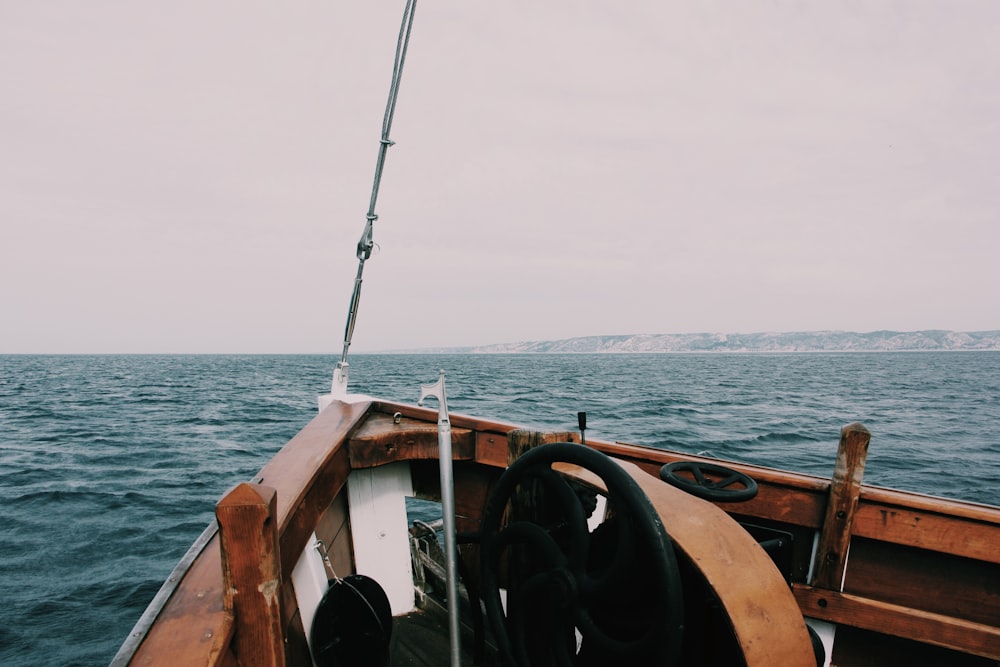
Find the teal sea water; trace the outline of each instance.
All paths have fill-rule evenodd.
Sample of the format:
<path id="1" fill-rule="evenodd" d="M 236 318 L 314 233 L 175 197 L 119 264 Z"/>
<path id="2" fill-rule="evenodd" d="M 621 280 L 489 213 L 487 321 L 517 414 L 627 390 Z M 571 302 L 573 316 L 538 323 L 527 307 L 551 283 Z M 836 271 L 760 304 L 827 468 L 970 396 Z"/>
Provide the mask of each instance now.
<path id="1" fill-rule="evenodd" d="M 170 570 L 212 517 L 214 504 L 229 486 L 249 478 L 316 413 L 316 395 L 327 391 L 334 358 L 327 356 L 0 356 L 0 497 L 6 515 L 0 539 L 0 665 L 106 665 Z M 576 411 L 587 410 L 590 437 L 626 441 L 830 476 L 840 427 L 858 420 L 874 433 L 865 476 L 868 483 L 1000 505 L 1000 352 L 958 353 L 543 355 L 358 355 L 351 359 L 352 391 L 413 403 L 422 384 L 436 381 L 438 369 L 445 369 L 451 411 L 550 429 L 575 430 Z"/>

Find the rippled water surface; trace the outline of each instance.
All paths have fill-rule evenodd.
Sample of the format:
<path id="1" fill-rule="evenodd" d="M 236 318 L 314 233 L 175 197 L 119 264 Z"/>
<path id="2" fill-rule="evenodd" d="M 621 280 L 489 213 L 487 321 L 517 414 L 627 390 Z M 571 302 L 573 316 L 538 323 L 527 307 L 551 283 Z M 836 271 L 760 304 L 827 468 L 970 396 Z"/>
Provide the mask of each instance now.
<path id="1" fill-rule="evenodd" d="M 106 665 L 167 574 L 212 517 L 214 504 L 230 485 L 249 478 L 315 414 L 316 395 L 327 391 L 334 359 L 322 356 L 0 356 L 0 498 L 7 514 L 0 541 L 0 659 L 2 665 Z M 446 369 L 450 410 L 547 429 L 575 430 L 576 411 L 587 410 L 589 436 L 681 450 L 830 476 L 841 426 L 861 420 L 874 433 L 865 474 L 868 483 L 1000 505 L 1000 352 L 960 353 L 601 355 L 361 355 L 351 358 L 351 390 L 414 403 L 421 383 L 435 382 L 438 369 Z"/>

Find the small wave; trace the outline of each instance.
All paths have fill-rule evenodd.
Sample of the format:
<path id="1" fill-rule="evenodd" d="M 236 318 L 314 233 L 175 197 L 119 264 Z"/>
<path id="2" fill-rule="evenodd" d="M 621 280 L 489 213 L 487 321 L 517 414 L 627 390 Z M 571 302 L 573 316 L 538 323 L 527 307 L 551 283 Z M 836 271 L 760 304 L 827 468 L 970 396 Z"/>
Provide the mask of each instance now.
<path id="1" fill-rule="evenodd" d="M 0 485 L 6 488 L 15 488 L 29 486 L 33 486 L 47 481 L 51 479 L 51 473 L 45 469 L 32 467 L 0 474 Z"/>
<path id="2" fill-rule="evenodd" d="M 66 587 L 62 595 L 55 600 L 46 601 L 37 607 L 36 614 L 63 608 L 67 605 L 71 606 L 83 602 L 88 605 L 101 606 L 116 606 L 124 603 L 130 605 L 147 603 L 155 594 L 162 582 L 158 582 L 150 578 L 120 578 L 117 573 L 110 573 L 106 576 L 90 581 L 82 581 Z"/>
<path id="3" fill-rule="evenodd" d="M 9 504 L 20 507 L 40 507 L 56 509 L 61 506 L 69 507 L 77 513 L 88 507 L 100 511 L 114 510 L 137 505 L 143 505 L 154 508 L 160 506 L 161 501 L 150 495 L 136 491 L 116 492 L 64 489 L 34 490 L 8 499 Z"/>
<path id="4" fill-rule="evenodd" d="M 678 451 L 684 451 L 690 449 L 689 443 L 685 440 L 672 438 L 671 437 L 663 438 L 662 437 L 648 443 L 648 446 L 663 449 Z M 641 442 L 631 443 L 634 444 L 645 444 Z"/>
<path id="5" fill-rule="evenodd" d="M 777 443 L 784 444 L 796 444 L 806 442 L 818 442 L 817 438 L 798 432 L 772 432 L 765 434 L 756 436 L 750 441 L 761 444 L 773 444 Z"/>
<path id="6" fill-rule="evenodd" d="M 277 424 L 283 424 L 289 422 L 288 418 L 280 415 L 273 416 L 269 416 L 258 413 L 252 416 L 241 414 L 236 416 L 241 425 Z M 231 425 L 230 421 L 226 420 L 227 425 Z"/>

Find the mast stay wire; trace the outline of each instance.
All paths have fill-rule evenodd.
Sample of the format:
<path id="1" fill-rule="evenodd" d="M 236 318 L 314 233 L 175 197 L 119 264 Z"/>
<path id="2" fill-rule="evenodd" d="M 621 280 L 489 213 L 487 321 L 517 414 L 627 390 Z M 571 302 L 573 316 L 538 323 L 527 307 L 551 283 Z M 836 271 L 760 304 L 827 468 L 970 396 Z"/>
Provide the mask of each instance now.
<path id="1" fill-rule="evenodd" d="M 374 246 L 373 235 L 373 223 L 379 218 L 375 212 L 381 179 L 388 148 L 395 143 L 389 137 L 411 32 L 416 4 L 416 0 L 407 0 L 397 41 L 391 84 L 384 114 L 380 141 L 369 207 L 363 232 L 358 242 L 356 254 L 359 261 L 346 324 L 341 358 L 334 372 L 332 394 L 346 395 L 348 376 L 348 354 L 352 339 L 357 316 L 365 261 L 370 258 Z"/>

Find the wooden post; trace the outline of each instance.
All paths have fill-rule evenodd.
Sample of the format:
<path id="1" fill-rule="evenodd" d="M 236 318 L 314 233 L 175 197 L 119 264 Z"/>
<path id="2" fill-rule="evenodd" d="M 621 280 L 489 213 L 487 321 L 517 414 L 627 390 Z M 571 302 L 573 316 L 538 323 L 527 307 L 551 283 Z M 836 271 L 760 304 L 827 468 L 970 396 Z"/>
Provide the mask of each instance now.
<path id="1" fill-rule="evenodd" d="M 225 611 L 234 617 L 235 628 L 233 645 L 240 667 L 285 667 L 285 656 L 282 625 L 282 587 L 279 546 L 276 522 L 276 489 L 256 484 L 242 483 L 232 489 L 216 506 L 216 515 L 220 531 Z"/>
<path id="2" fill-rule="evenodd" d="M 543 432 L 519 429 L 509 432 L 508 437 L 508 466 L 512 464 L 522 455 L 531 449 L 544 444 L 571 441 L 571 434 L 567 432 Z M 538 514 L 539 509 L 535 501 L 539 493 L 539 486 L 534 483 L 525 483 L 518 489 L 512 502 L 512 518 L 530 520 L 536 520 L 540 518 Z"/>
<path id="3" fill-rule="evenodd" d="M 544 432 L 520 429 L 509 432 L 508 437 L 508 465 L 512 464 L 519 457 L 530 449 L 543 444 L 559 442 L 573 442 L 573 435 L 569 432 Z"/>
<path id="4" fill-rule="evenodd" d="M 826 512 L 817 548 L 815 572 L 811 585 L 841 592 L 854 518 L 858 505 L 867 453 L 871 435 L 865 426 L 858 422 L 842 427 L 836 465 L 830 488 Z"/>

